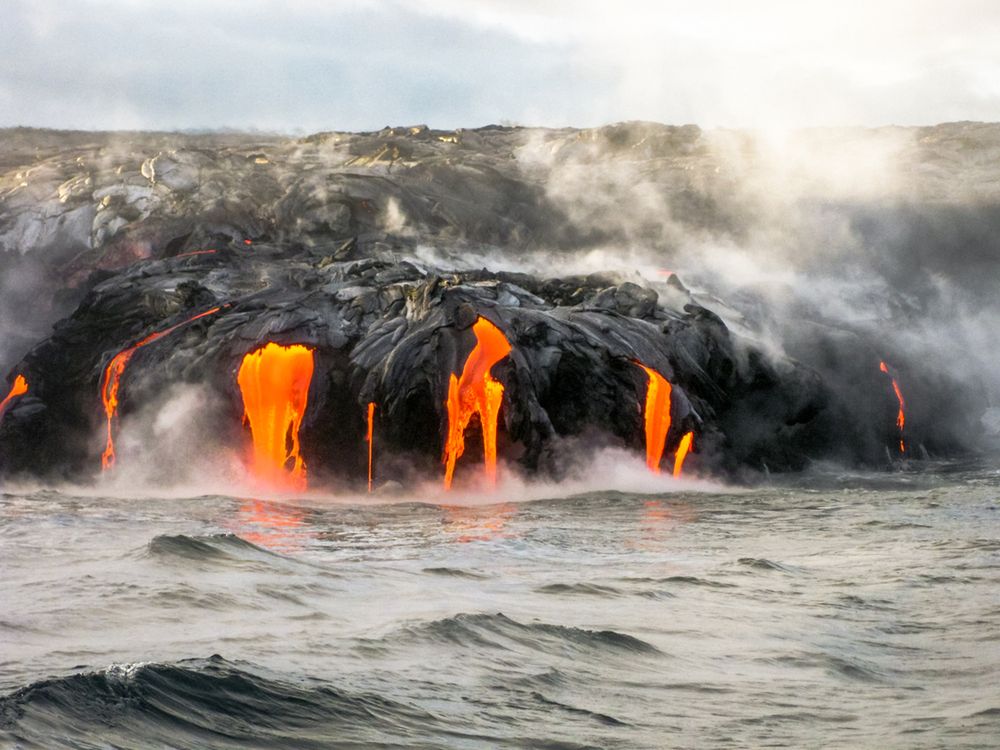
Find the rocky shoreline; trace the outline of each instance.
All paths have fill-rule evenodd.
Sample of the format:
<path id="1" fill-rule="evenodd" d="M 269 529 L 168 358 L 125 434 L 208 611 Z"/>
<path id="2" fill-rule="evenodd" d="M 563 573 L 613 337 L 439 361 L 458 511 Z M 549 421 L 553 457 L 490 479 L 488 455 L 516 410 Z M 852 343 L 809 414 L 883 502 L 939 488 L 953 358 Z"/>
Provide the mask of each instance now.
<path id="1" fill-rule="evenodd" d="M 178 329 L 131 354 L 121 384 L 119 419 L 156 404 L 180 383 L 208 389 L 210 409 L 198 419 L 217 428 L 197 439 L 237 447 L 247 440 L 235 374 L 243 357 L 268 342 L 305 345 L 315 352 L 315 368 L 301 434 L 303 456 L 315 481 L 361 485 L 367 472 L 366 406 L 378 404 L 375 433 L 383 474 L 397 479 L 440 472 L 449 376 L 460 371 L 475 343 L 471 328 L 482 317 L 503 331 L 512 351 L 491 370 L 503 387 L 499 435 L 501 461 L 518 471 L 560 478 L 602 446 L 643 449 L 644 365 L 659 372 L 673 387 L 667 453 L 687 431 L 695 434 L 690 470 L 705 476 L 744 477 L 759 472 L 800 470 L 818 459 L 873 466 L 974 449 L 981 401 L 931 368 L 922 368 L 876 330 L 812 320 L 782 352 L 767 344 L 741 306 L 690 288 L 669 268 L 639 274 L 625 264 L 589 274 L 573 273 L 570 259 L 585 249 L 644 236 L 653 247 L 663 233 L 641 225 L 626 239 L 611 221 L 602 232 L 581 224 L 550 189 L 554 176 L 523 156 L 523 149 L 548 148 L 557 160 L 575 150 L 574 169 L 606 170 L 626 159 L 637 174 L 651 174 L 676 208 L 673 225 L 700 231 L 738 221 L 738 213 L 719 199 L 723 178 L 696 196 L 691 173 L 711 173 L 712 156 L 699 129 L 634 124 L 595 131 L 528 132 L 513 127 L 451 132 L 408 127 L 369 134 L 324 134 L 302 139 L 256 136 L 64 136 L 18 131 L 3 148 L 0 250 L 9 290 L 4 306 L 6 372 L 26 377 L 31 390 L 10 403 L 0 425 L 0 470 L 8 475 L 85 479 L 99 473 L 102 380 L 112 358 L 157 332 Z M 888 358 L 902 377 L 912 413 L 905 434 L 910 454 L 897 455 L 896 397 L 880 362 Z M 504 270 L 544 248 L 550 272 Z M 934 423 L 935 409 L 950 409 L 947 424 Z"/>

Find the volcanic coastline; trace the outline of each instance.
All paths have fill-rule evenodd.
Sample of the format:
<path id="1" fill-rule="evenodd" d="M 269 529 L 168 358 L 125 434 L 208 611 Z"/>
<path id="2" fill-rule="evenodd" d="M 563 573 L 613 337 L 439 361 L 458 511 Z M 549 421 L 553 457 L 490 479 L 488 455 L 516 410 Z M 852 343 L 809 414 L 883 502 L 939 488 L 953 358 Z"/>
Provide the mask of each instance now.
<path id="1" fill-rule="evenodd" d="M 324 133 L 302 138 L 256 134 L 65 133 L 22 129 L 5 131 L 0 149 L 0 267 L 3 283 L 0 397 L 10 395 L 0 410 L 0 475 L 80 481 L 116 469 L 115 438 L 124 421 L 182 385 L 197 386 L 211 395 L 198 421 L 216 429 L 191 435 L 209 451 L 218 445 L 250 450 L 300 491 L 296 471 L 307 471 L 310 485 L 369 485 L 409 478 L 472 475 L 472 464 L 559 479 L 579 470 L 596 450 L 611 447 L 645 453 L 651 470 L 744 480 L 826 461 L 881 468 L 978 451 L 989 397 L 899 342 L 912 308 L 869 326 L 827 315 L 823 299 L 769 312 L 767 298 L 737 292 L 690 263 L 674 266 L 677 235 L 732 238 L 748 235 L 757 209 L 725 171 L 711 136 L 695 127 L 629 123 L 590 130 L 491 127 L 451 132 L 413 126 L 360 134 Z M 889 220 L 916 233 L 928 216 L 958 209 L 942 197 L 956 182 L 923 170 L 919 202 L 883 199 L 883 213 L 838 198 L 837 208 L 875 238 Z M 962 138 L 1000 144 L 994 126 L 957 125 L 908 133 L 907 165 L 938 163 Z M 285 394 L 280 405 L 253 401 L 249 389 Z M 577 263 L 600 248 L 605 267 Z M 584 186 L 577 199 L 565 189 L 568 174 Z M 797 326 L 769 325 L 792 308 Z M 637 220 L 636 207 L 652 194 L 658 202 Z M 993 222 L 992 203 L 977 216 Z"/>

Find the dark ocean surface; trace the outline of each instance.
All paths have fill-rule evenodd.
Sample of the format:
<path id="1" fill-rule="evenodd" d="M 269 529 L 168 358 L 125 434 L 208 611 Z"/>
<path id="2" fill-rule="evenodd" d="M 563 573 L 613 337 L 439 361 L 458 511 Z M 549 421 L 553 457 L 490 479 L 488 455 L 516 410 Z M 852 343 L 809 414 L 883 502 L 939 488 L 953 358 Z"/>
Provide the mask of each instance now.
<path id="1" fill-rule="evenodd" d="M 441 506 L 439 497 L 316 497 L 279 501 L 227 496 L 163 497 L 84 490 L 4 489 L 0 499 L 0 746 L 14 748 L 745 748 L 990 748 L 1000 746 L 1000 470 L 982 463 L 862 476 L 819 472 L 760 489 L 663 483 L 660 492 L 529 493 L 522 486 Z"/>

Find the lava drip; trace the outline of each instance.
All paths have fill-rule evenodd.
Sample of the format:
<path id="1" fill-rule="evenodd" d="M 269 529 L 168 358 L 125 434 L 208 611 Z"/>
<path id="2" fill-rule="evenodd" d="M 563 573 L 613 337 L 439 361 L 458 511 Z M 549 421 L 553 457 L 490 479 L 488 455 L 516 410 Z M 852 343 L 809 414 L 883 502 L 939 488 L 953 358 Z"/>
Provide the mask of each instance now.
<path id="1" fill-rule="evenodd" d="M 256 479 L 271 490 L 300 491 L 306 488 L 306 466 L 300 452 L 299 432 L 306 410 L 309 390 L 314 370 L 314 350 L 302 345 L 282 346 L 272 342 L 244 357 L 236 377 L 244 405 L 244 423 L 249 425 L 252 438 L 252 450 L 251 471 Z"/>
<path id="2" fill-rule="evenodd" d="M 693 432 L 687 432 L 682 437 L 676 452 L 675 456 L 673 472 L 673 477 L 677 478 L 681 476 L 683 465 L 687 455 L 693 446 Z"/>
<path id="3" fill-rule="evenodd" d="M 217 313 L 222 307 L 215 307 L 191 317 L 166 329 L 148 335 L 137 343 L 115 355 L 105 369 L 100 386 L 100 393 L 106 416 L 106 447 L 102 455 L 102 470 L 107 471 L 114 467 L 116 459 L 113 437 L 113 423 L 118 411 L 119 401 L 118 396 L 122 377 L 129 361 L 138 349 L 167 335 L 181 327 L 201 318 Z"/>
<path id="4" fill-rule="evenodd" d="M 504 388 L 502 384 L 492 378 L 490 371 L 493 366 L 511 352 L 511 345 L 498 327 L 480 316 L 472 328 L 478 342 L 466 360 L 460 379 L 453 372 L 450 377 L 448 396 L 445 404 L 448 416 L 448 430 L 444 453 L 445 472 L 444 487 L 450 489 L 457 459 L 462 456 L 465 446 L 465 432 L 473 416 L 478 414 L 483 435 L 485 476 L 490 485 L 496 485 L 497 455 L 496 444 L 498 419 Z"/>
<path id="5" fill-rule="evenodd" d="M 634 362 L 645 371 L 648 377 L 648 383 L 644 411 L 646 455 L 646 462 L 649 469 L 655 473 L 660 473 L 660 464 L 671 423 L 671 384 L 657 371 L 638 362 Z"/>
<path id="6" fill-rule="evenodd" d="M 373 489 L 373 460 L 374 456 L 373 445 L 374 421 L 374 416 L 376 405 L 374 402 L 369 402 L 367 406 L 367 431 L 366 438 L 368 446 L 368 492 L 371 493 Z"/>
<path id="7" fill-rule="evenodd" d="M 6 397 L 0 403 L 0 419 L 2 419 L 6 410 L 13 399 L 28 392 L 28 384 L 25 378 L 21 375 L 17 375 L 10 391 Z"/>
<path id="8" fill-rule="evenodd" d="M 880 364 L 880 370 L 890 377 L 893 389 L 895 393 L 899 406 L 896 422 L 900 435 L 899 444 L 899 449 L 901 454 L 906 452 L 906 446 L 903 436 L 903 432 L 905 424 L 905 402 L 900 388 L 896 379 L 892 376 L 886 363 L 883 360 Z"/>

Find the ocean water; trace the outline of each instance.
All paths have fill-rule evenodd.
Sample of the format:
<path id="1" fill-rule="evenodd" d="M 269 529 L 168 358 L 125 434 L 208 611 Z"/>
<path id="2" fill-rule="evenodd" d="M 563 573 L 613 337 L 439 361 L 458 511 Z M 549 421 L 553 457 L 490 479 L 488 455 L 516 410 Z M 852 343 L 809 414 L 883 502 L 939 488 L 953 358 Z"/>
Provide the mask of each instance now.
<path id="1" fill-rule="evenodd" d="M 1000 471 L 981 463 L 863 476 L 812 474 L 758 489 L 669 485 L 652 492 L 525 493 L 522 486 L 448 504 L 420 497 L 267 499 L 213 495 L 191 497 L 105 496 L 98 490 L 6 490 L 0 497 L 0 747 L 21 748 L 686 748 L 694 747 L 985 748 L 1000 746 Z"/>

